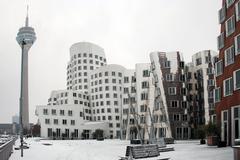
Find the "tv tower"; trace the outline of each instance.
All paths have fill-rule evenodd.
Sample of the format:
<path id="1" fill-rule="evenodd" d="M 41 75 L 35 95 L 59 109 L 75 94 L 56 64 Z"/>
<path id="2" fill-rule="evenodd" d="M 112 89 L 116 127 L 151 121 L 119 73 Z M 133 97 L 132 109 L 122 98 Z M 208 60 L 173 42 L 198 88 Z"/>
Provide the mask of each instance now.
<path id="1" fill-rule="evenodd" d="M 22 52 L 21 51 L 22 56 L 21 63 L 21 82 L 20 101 L 20 122 L 19 120 L 20 126 L 20 132 L 21 144 L 21 148 L 23 148 L 23 131 L 29 129 L 29 112 L 28 93 L 28 52 L 31 47 L 35 41 L 36 39 L 36 35 L 33 28 L 29 26 L 28 9 L 28 5 L 27 7 L 27 14 L 25 22 L 25 26 L 20 28 L 18 33 L 16 39 L 21 48 Z M 23 152 L 21 152 L 21 156 L 23 156 Z"/>

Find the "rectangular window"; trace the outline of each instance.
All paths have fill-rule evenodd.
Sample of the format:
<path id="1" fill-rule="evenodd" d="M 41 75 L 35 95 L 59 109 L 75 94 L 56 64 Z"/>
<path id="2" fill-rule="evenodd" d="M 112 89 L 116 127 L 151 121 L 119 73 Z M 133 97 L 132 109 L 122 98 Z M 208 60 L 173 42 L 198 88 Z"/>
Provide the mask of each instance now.
<path id="1" fill-rule="evenodd" d="M 75 120 L 71 120 L 71 125 L 75 125 Z"/>
<path id="2" fill-rule="evenodd" d="M 178 101 L 174 100 L 170 101 L 170 106 L 174 108 L 177 108 L 178 106 Z"/>
<path id="3" fill-rule="evenodd" d="M 220 102 L 221 96 L 221 91 L 220 86 L 218 89 L 217 87 L 214 91 L 214 96 L 215 94 L 214 99 L 215 103 Z"/>
<path id="4" fill-rule="evenodd" d="M 234 51 L 234 46 L 233 46 L 229 47 L 229 48 L 225 50 L 225 66 L 227 66 L 233 63 L 234 63 L 234 59 L 235 53 L 234 55 L 235 49 Z"/>
<path id="5" fill-rule="evenodd" d="M 170 68 L 171 64 L 170 61 L 165 61 L 164 64 L 165 69 L 166 68 Z"/>
<path id="6" fill-rule="evenodd" d="M 217 39 L 218 49 L 219 50 L 223 48 L 224 46 L 224 32 L 220 34 Z"/>
<path id="7" fill-rule="evenodd" d="M 218 13 L 219 21 L 220 25 L 223 21 L 224 22 L 226 15 L 226 10 L 224 5 L 223 8 L 220 9 Z"/>
<path id="8" fill-rule="evenodd" d="M 222 61 L 219 61 L 215 63 L 215 75 L 218 76 L 222 74 L 223 70 L 223 65 Z"/>
<path id="9" fill-rule="evenodd" d="M 240 69 L 236 71 L 234 71 L 234 90 L 240 89 Z"/>
<path id="10" fill-rule="evenodd" d="M 173 81 L 173 74 L 166 74 L 166 81 Z"/>
<path id="11" fill-rule="evenodd" d="M 50 124 L 50 119 L 45 119 L 45 124 Z"/>
<path id="12" fill-rule="evenodd" d="M 149 77 L 150 76 L 150 72 L 147 70 L 143 70 L 143 77 Z"/>
<path id="13" fill-rule="evenodd" d="M 52 115 L 56 115 L 56 109 L 52 109 Z"/>
<path id="14" fill-rule="evenodd" d="M 66 125 L 67 124 L 67 120 L 65 119 L 63 119 L 62 122 L 63 125 Z"/>
<path id="15" fill-rule="evenodd" d="M 176 87 L 169 87 L 168 90 L 168 94 L 171 95 L 176 95 Z"/>
<path id="16" fill-rule="evenodd" d="M 48 115 L 48 109 L 43 109 L 43 115 Z"/>
<path id="17" fill-rule="evenodd" d="M 235 39 L 235 53 L 236 55 L 240 54 L 240 34 L 236 36 Z M 239 1 L 239 3 L 240 3 L 240 2 Z"/>
<path id="18" fill-rule="evenodd" d="M 235 17 L 234 16 L 230 17 L 225 23 L 225 26 L 226 36 L 228 36 L 232 34 L 235 30 Z"/>
<path id="19" fill-rule="evenodd" d="M 57 125 L 58 123 L 58 119 L 54 119 L 54 124 Z"/>
<path id="20" fill-rule="evenodd" d="M 60 115 L 64 115 L 64 110 L 60 110 Z"/>
<path id="21" fill-rule="evenodd" d="M 145 81 L 143 82 L 142 83 L 142 89 L 147 88 L 149 88 L 149 82 Z"/>
<path id="22" fill-rule="evenodd" d="M 237 2 L 235 7 L 236 17 L 236 21 L 239 21 L 240 19 L 240 1 L 238 2 Z"/>
<path id="23" fill-rule="evenodd" d="M 196 64 L 197 66 L 202 64 L 202 59 L 201 58 L 197 58 L 196 60 Z"/>
<path id="24" fill-rule="evenodd" d="M 214 86 L 214 80 L 213 79 L 209 79 L 208 82 L 208 86 Z"/>
<path id="25" fill-rule="evenodd" d="M 232 77 L 230 78 L 229 78 L 225 80 L 224 81 L 224 96 L 228 96 L 232 94 L 233 90 L 233 81 Z"/>
<path id="26" fill-rule="evenodd" d="M 148 94 L 146 93 L 142 93 L 141 96 L 141 100 L 147 100 L 148 98 Z"/>

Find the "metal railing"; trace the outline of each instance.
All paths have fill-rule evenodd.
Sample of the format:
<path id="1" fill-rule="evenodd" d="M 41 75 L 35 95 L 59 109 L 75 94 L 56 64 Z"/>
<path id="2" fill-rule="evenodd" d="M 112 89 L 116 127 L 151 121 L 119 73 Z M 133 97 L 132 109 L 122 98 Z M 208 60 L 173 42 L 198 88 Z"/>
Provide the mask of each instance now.
<path id="1" fill-rule="evenodd" d="M 7 142 L 0 146 L 0 160 L 8 160 L 11 155 L 11 154 L 13 151 L 13 146 L 15 143 L 16 139 L 14 137 L 13 139 Z"/>

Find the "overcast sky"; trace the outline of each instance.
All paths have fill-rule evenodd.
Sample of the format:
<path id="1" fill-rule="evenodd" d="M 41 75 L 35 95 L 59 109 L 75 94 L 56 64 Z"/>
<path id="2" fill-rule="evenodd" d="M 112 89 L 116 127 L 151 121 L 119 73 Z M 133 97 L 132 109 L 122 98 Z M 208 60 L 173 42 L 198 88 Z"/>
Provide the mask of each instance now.
<path id="1" fill-rule="evenodd" d="M 26 14 L 26 8 L 27 2 L 30 6 L 29 15 L 30 21 L 30 25 L 34 27 L 37 35 L 37 40 L 30 50 L 29 57 L 29 95 L 30 121 L 35 123 L 37 119 L 35 115 L 35 106 L 41 104 L 45 105 L 52 90 L 62 89 L 66 89 L 66 67 L 69 60 L 69 47 L 74 43 L 82 41 L 92 42 L 104 48 L 108 64 L 119 64 L 129 68 L 134 68 L 135 63 L 140 63 L 149 62 L 149 53 L 152 51 L 182 51 L 186 62 L 191 61 L 191 55 L 199 51 L 207 49 L 216 50 L 217 43 L 216 38 L 219 34 L 220 26 L 218 23 L 218 11 L 221 7 L 221 0 L 27 0 L 0 0 L 0 72 L 0 123 L 10 122 L 13 115 L 19 112 L 20 78 L 20 69 L 21 51 L 15 39 L 19 27 L 23 26 Z"/>

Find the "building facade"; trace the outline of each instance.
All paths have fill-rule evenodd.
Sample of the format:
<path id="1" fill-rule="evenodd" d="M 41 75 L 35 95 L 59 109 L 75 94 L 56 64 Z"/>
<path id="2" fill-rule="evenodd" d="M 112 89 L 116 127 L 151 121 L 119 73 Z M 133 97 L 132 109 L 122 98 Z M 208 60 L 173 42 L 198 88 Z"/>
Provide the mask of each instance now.
<path id="1" fill-rule="evenodd" d="M 210 121 L 215 123 L 216 119 L 215 107 L 214 102 L 215 75 L 214 74 L 214 64 L 216 60 L 217 53 L 213 51 L 209 50 L 205 50 L 194 54 L 192 57 L 192 62 L 188 64 L 187 65 L 187 90 L 188 88 L 187 100 L 189 103 L 189 109 L 191 129 L 191 137 L 193 138 L 197 138 L 197 134 L 196 132 L 198 127 L 205 125 L 207 125 Z"/>
<path id="2" fill-rule="evenodd" d="M 152 52 L 150 55 L 150 63 L 140 63 L 136 64 L 134 69 L 127 69 L 122 66 L 114 64 L 107 65 L 104 50 L 100 47 L 94 44 L 87 42 L 81 42 L 72 45 L 70 49 L 70 61 L 67 67 L 67 89 L 63 90 L 52 91 L 47 105 L 41 105 L 37 106 L 36 111 L 41 127 L 41 137 L 52 138 L 91 138 L 96 129 L 100 129 L 104 131 L 104 137 L 109 138 L 132 139 L 142 139 L 149 140 L 158 139 L 162 137 L 180 139 L 186 139 L 193 138 L 193 132 L 198 127 L 192 127 L 205 124 L 211 119 L 213 107 L 213 87 L 214 89 L 213 63 L 212 59 L 213 51 L 203 51 L 195 54 L 191 65 L 185 65 L 181 53 L 177 52 Z M 198 101 L 192 97 L 198 97 Z M 201 65 L 199 62 L 199 57 L 201 60 Z"/>
<path id="3" fill-rule="evenodd" d="M 239 93 L 240 85 L 240 0 L 222 0 L 222 7 L 219 11 L 219 22 L 221 26 L 220 33 L 218 37 L 219 58 L 215 65 L 216 82 L 215 97 L 215 101 L 217 117 L 217 122 L 221 130 L 221 140 L 227 142 L 228 146 L 234 144 L 234 140 L 240 138 L 240 100 L 240 91 Z"/>
<path id="4" fill-rule="evenodd" d="M 159 128 L 160 134 L 164 135 L 164 137 L 172 137 L 176 139 L 190 139 L 190 133 L 189 118 L 188 110 L 189 106 L 187 100 L 186 74 L 185 69 L 185 65 L 181 53 L 177 52 L 171 52 L 167 53 L 163 52 L 154 52 L 150 54 L 153 75 L 156 88 L 155 104 L 155 108 L 158 112 L 159 116 L 155 114 L 155 115 L 160 121 L 156 120 Z"/>

